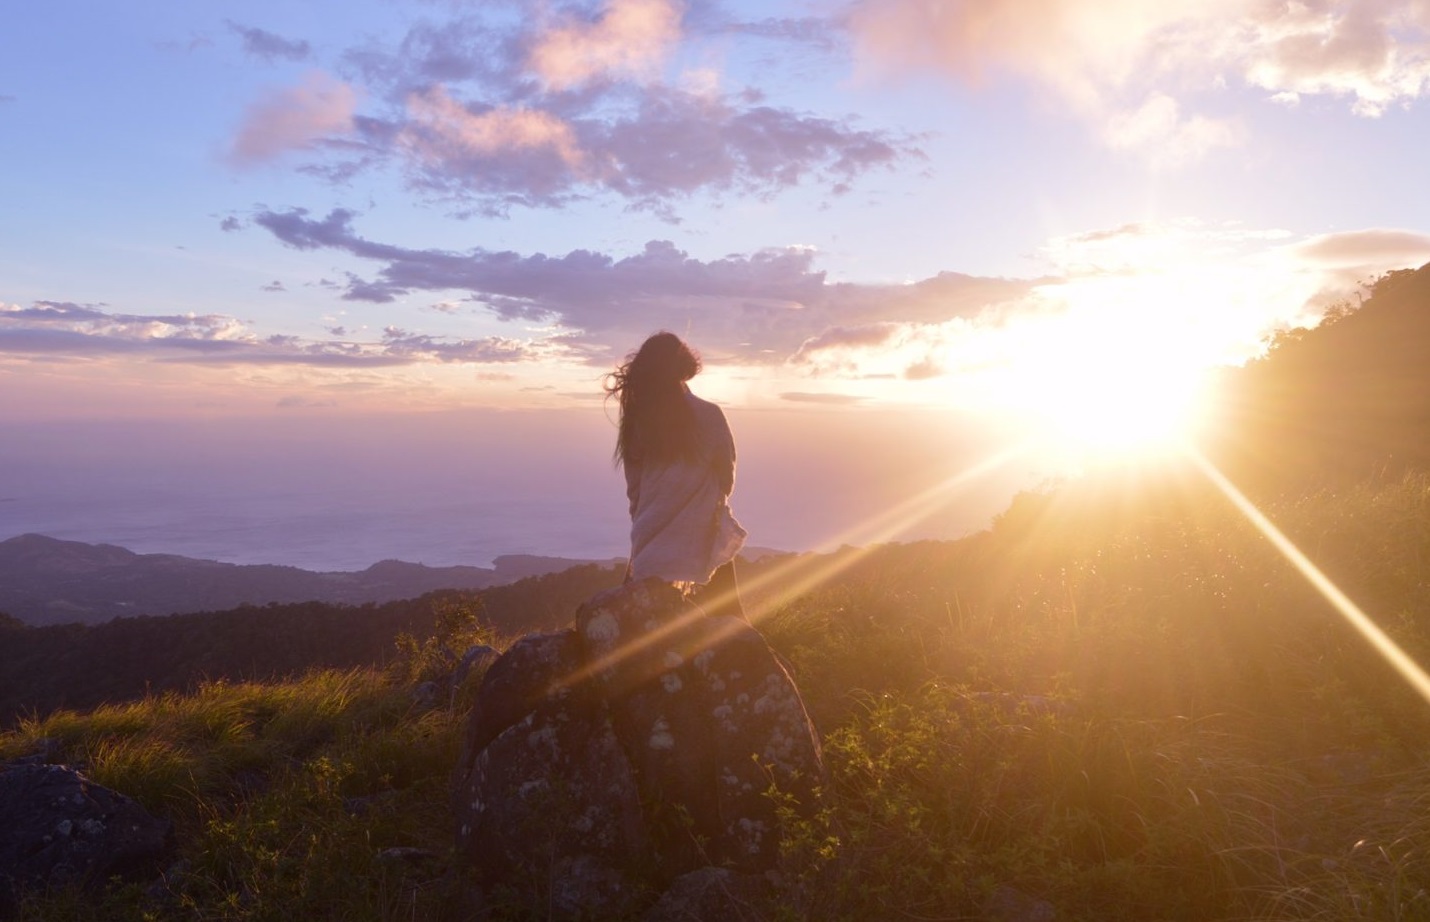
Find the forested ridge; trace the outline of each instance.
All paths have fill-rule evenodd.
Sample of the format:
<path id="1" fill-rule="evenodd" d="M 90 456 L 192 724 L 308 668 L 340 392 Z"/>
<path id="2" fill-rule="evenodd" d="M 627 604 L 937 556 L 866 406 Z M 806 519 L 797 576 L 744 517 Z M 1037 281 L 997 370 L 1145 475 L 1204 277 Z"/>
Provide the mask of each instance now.
<path id="1" fill-rule="evenodd" d="M 1218 420 L 1210 448 L 1234 481 L 1262 494 L 1286 496 L 1316 488 L 1354 483 L 1369 477 L 1393 478 L 1405 472 L 1430 468 L 1430 266 L 1390 272 L 1370 285 L 1366 291 L 1333 307 L 1317 327 L 1279 332 L 1266 356 L 1226 375 L 1216 410 Z"/>
<path id="2" fill-rule="evenodd" d="M 44 714 L 58 707 L 82 709 L 152 693 L 188 690 L 201 680 L 263 680 L 295 675 L 317 667 L 343 668 L 384 663 L 395 654 L 395 639 L 403 633 L 423 638 L 432 632 L 438 610 L 444 605 L 470 606 L 492 631 L 505 635 L 550 629 L 567 621 L 581 600 L 619 581 L 620 569 L 590 564 L 482 590 L 442 590 L 409 600 L 354 606 L 317 602 L 247 606 L 225 611 L 115 619 L 104 623 L 27 627 L 13 618 L 0 622 L 0 726 L 7 726 L 19 715 Z"/>

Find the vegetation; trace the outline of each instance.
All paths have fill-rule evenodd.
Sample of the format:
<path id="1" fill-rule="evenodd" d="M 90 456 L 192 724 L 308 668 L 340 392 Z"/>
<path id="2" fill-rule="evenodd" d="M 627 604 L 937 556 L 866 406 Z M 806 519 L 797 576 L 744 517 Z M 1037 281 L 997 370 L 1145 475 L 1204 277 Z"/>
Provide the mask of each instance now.
<path id="1" fill-rule="evenodd" d="M 796 567 L 824 571 L 815 589 L 784 599 L 766 590 L 760 627 L 791 665 L 825 741 L 830 775 L 822 810 L 814 820 L 790 822 L 782 892 L 770 919 L 976 918 L 991 897 L 1009 887 L 1074 919 L 1430 919 L 1426 759 L 1427 706 L 1223 497 L 1178 476 L 1132 483 L 1139 502 L 1124 502 L 1129 476 L 1022 496 L 988 531 L 957 542 L 931 542 L 784 560 L 779 576 L 751 569 L 748 584 L 797 583 Z M 195 690 L 26 720 L 0 738 L 0 760 L 47 748 L 176 822 L 181 855 L 162 887 L 117 887 L 98 906 L 73 895 L 32 896 L 21 911 L 24 919 L 442 918 L 454 909 L 446 783 L 460 743 L 463 702 L 418 703 L 412 687 L 438 673 L 448 650 L 493 636 L 469 610 L 450 603 L 432 621 L 441 636 L 403 641 L 404 654 L 385 667 L 315 670 L 291 681 L 206 683 Z M 1425 555 L 1430 549 L 1430 476 L 1415 475 L 1267 508 L 1268 514 L 1417 658 L 1427 661 Z"/>
<path id="2" fill-rule="evenodd" d="M 1329 311 L 1319 327 L 1280 332 L 1265 358 L 1228 374 L 1220 410 L 1221 430 L 1213 451 L 1221 465 L 1243 488 L 1262 494 L 1293 495 L 1314 487 L 1430 469 L 1430 389 L 1425 358 L 1430 352 L 1430 266 L 1391 272 L 1373 282 L 1357 307 L 1345 302 Z"/>
<path id="3" fill-rule="evenodd" d="M 59 707 L 82 709 L 139 698 L 147 694 L 194 689 L 204 682 L 272 680 L 299 675 L 315 666 L 342 669 L 383 664 L 393 657 L 395 640 L 402 634 L 424 637 L 433 634 L 444 606 L 481 606 L 488 627 L 507 634 L 553 629 L 569 620 L 577 604 L 594 593 L 619 582 L 620 570 L 584 564 L 557 575 L 531 577 L 512 584 L 477 591 L 443 590 L 413 600 L 355 606 L 316 602 L 241 607 L 233 610 L 176 616 L 119 618 L 97 625 L 71 624 L 31 628 L 0 615 L 0 719 L 0 729 L 12 725 L 20 716 L 41 716 Z"/>

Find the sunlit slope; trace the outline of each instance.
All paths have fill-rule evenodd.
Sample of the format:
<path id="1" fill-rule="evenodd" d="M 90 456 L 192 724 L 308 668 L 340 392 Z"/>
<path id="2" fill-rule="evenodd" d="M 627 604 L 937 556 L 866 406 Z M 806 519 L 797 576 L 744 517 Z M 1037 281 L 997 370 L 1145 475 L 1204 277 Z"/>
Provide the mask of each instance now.
<path id="1" fill-rule="evenodd" d="M 1367 298 L 1332 312 L 1318 328 L 1281 334 L 1266 357 L 1228 375 L 1221 396 L 1221 430 L 1211 449 L 1231 478 L 1249 488 L 1286 490 L 1430 468 L 1430 266 L 1389 273 L 1371 286 Z"/>

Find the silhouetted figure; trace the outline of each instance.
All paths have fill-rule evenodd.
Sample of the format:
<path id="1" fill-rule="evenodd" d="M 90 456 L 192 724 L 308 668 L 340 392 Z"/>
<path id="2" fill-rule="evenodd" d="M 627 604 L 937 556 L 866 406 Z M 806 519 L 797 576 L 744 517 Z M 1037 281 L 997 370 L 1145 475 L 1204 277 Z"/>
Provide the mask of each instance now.
<path id="1" fill-rule="evenodd" d="M 747 535 L 730 512 L 728 499 L 734 485 L 736 452 L 733 437 L 721 408 L 692 394 L 686 383 L 702 369 L 698 355 L 675 334 L 660 331 L 650 337 L 607 378 L 606 392 L 619 400 L 620 418 L 614 461 L 624 468 L 632 524 L 630 561 L 625 578 L 629 581 L 655 577 L 686 589 L 708 614 L 726 614 L 745 619 L 732 563 Z"/>

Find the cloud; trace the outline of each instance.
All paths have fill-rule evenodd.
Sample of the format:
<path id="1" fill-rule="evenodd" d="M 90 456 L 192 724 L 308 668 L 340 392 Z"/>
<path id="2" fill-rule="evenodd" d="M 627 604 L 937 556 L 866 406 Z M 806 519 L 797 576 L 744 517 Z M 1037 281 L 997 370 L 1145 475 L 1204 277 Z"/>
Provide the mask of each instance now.
<path id="1" fill-rule="evenodd" d="M 0 304 L 0 337 L 43 334 L 30 342 L 59 341 L 71 335 L 94 337 L 94 343 L 108 342 L 122 349 L 142 343 L 204 351 L 224 348 L 246 336 L 243 326 L 232 318 L 214 314 L 144 315 L 109 313 L 101 309 L 103 305 L 84 305 L 71 302 L 37 301 L 29 308 Z"/>
<path id="2" fill-rule="evenodd" d="M 881 347 L 888 345 L 902 327 L 895 323 L 881 323 L 852 328 L 837 327 L 826 330 L 802 344 L 800 352 L 793 358 L 799 362 L 805 354 L 831 349 Z"/>
<path id="3" fill-rule="evenodd" d="M 510 338 L 457 339 L 388 329 L 379 341 L 358 342 L 345 339 L 341 327 L 331 331 L 334 340 L 310 340 L 290 335 L 275 335 L 262 339 L 236 319 L 220 315 L 139 315 L 108 312 L 95 305 L 41 301 L 28 308 L 0 304 L 0 357 L 31 357 L 84 358 L 123 356 L 167 362 L 230 365 L 377 367 L 430 363 L 513 364 L 565 352 L 560 342 L 523 341 Z"/>
<path id="4" fill-rule="evenodd" d="M 1330 234 L 1315 237 L 1297 244 L 1291 249 L 1302 259 L 1327 268 L 1354 268 L 1373 266 L 1380 270 L 1419 265 L 1430 260 L 1430 235 L 1418 232 L 1390 229 L 1370 229 L 1361 231 Z"/>
<path id="5" fill-rule="evenodd" d="M 659 328 L 688 330 L 705 346 L 729 361 L 778 363 L 830 328 L 854 328 L 890 319 L 934 323 L 977 313 L 1027 294 L 1035 282 L 980 278 L 946 272 L 910 285 L 832 284 L 814 265 L 815 251 L 801 247 L 768 249 L 711 260 L 694 259 L 668 241 L 649 241 L 639 252 L 620 258 L 583 249 L 556 256 L 475 249 L 464 252 L 404 248 L 367 240 L 353 230 L 354 213 L 339 209 L 318 220 L 299 210 L 257 213 L 252 220 L 289 246 L 304 250 L 330 248 L 379 263 L 373 278 L 350 278 L 344 299 L 387 302 L 414 292 L 460 292 L 476 308 L 502 320 L 553 325 L 574 345 L 587 349 L 601 362 Z"/>
<path id="6" fill-rule="evenodd" d="M 1430 4 L 1400 0 L 1323 0 L 1313 3 L 1274 3 L 1255 0 L 1006 0 L 995 3 L 932 3 L 927 0 L 861 0 L 847 19 L 862 71 L 869 76 L 932 70 L 974 86 L 1009 75 L 1050 89 L 1104 129 L 1104 138 L 1115 147 L 1147 149 L 1163 163 L 1184 162 L 1239 140 L 1236 126 L 1183 110 L 1191 96 L 1220 92 L 1230 78 L 1266 92 L 1270 100 L 1285 103 L 1307 94 L 1347 98 L 1356 113 L 1373 117 L 1392 105 L 1413 103 L 1430 92 Z"/>
<path id="7" fill-rule="evenodd" d="M 818 404 L 837 406 L 846 406 L 864 402 L 867 398 L 861 396 L 833 393 L 811 392 L 784 392 L 779 395 L 781 400 L 799 403 Z"/>
<path id="8" fill-rule="evenodd" d="M 828 18 L 804 17 L 800 18 L 768 18 L 750 21 L 732 21 L 719 24 L 714 31 L 722 31 L 751 37 L 768 39 L 791 45 L 805 45 L 824 51 L 833 51 L 839 43 L 841 35 L 836 22 Z"/>
<path id="9" fill-rule="evenodd" d="M 863 403 L 869 398 L 842 393 L 830 393 L 808 392 L 804 390 L 788 390 L 780 395 L 778 399 L 787 400 L 792 403 L 821 403 L 826 406 L 851 406 L 857 403 Z"/>
<path id="10" fill-rule="evenodd" d="M 1104 137 L 1109 147 L 1143 152 L 1154 165 L 1172 168 L 1200 160 L 1217 147 L 1236 147 L 1241 141 L 1243 132 L 1233 122 L 1200 116 L 1183 117 L 1177 100 L 1163 93 L 1154 93 L 1137 109 L 1111 114 L 1104 130 Z"/>
<path id="11" fill-rule="evenodd" d="M 281 409 L 310 408 L 325 408 L 338 406 L 336 401 L 331 399 L 318 399 L 297 395 L 290 395 L 282 398 L 274 405 Z"/>
<path id="12" fill-rule="evenodd" d="M 937 69 L 975 86 L 998 75 L 1011 74 L 1045 83 L 1083 106 L 1096 107 L 1104 92 L 1129 79 L 1152 46 L 1166 40 L 1168 32 L 1212 18 L 1237 5 L 1233 0 L 1066 0 L 1001 0 L 997 3 L 931 3 L 926 0 L 864 0 L 855 4 L 847 20 L 862 69 L 876 74 Z"/>
<path id="13" fill-rule="evenodd" d="M 536 208 L 560 207 L 574 200 L 604 193 L 625 199 L 634 207 L 674 217 L 673 204 L 700 191 L 771 197 L 788 188 L 814 181 L 839 192 L 866 172 L 924 158 L 913 140 L 828 119 L 712 94 L 665 87 L 644 88 L 635 108 L 604 109 L 598 117 L 581 106 L 564 115 L 532 104 L 512 105 L 459 100 L 450 89 L 438 85 L 409 95 L 398 120 L 357 120 L 366 153 L 331 174 L 342 181 L 384 158 L 397 157 L 413 189 L 433 200 L 470 203 L 479 214 L 503 215 L 513 206 Z"/>
<path id="14" fill-rule="evenodd" d="M 406 155 L 413 185 L 428 191 L 463 196 L 490 197 L 505 206 L 515 201 L 532 204 L 560 202 L 582 179 L 586 158 L 572 126 L 548 112 L 524 108 L 489 108 L 473 111 L 455 101 L 441 86 L 408 98 L 408 121 L 396 132 L 396 145 Z"/>
<path id="15" fill-rule="evenodd" d="M 299 86 L 272 91 L 249 108 L 229 151 L 229 160 L 237 166 L 250 166 L 274 159 L 291 150 L 312 150 L 328 136 L 345 134 L 353 130 L 358 94 L 354 88 L 324 73 L 315 71 L 308 74 Z"/>
<path id="16" fill-rule="evenodd" d="M 748 23 L 732 20 L 702 2 L 686 13 L 676 0 L 609 0 L 592 13 L 503 19 L 485 9 L 415 26 L 391 44 L 352 50 L 342 56 L 341 71 L 364 92 L 365 112 L 346 125 L 305 118 L 279 142 L 257 146 L 254 162 L 296 147 L 311 151 L 303 171 L 344 184 L 365 171 L 395 167 L 419 196 L 463 215 L 503 216 L 518 208 L 558 208 L 592 197 L 611 197 L 674 221 L 679 203 L 696 194 L 773 196 L 793 187 L 816 184 L 837 195 L 870 172 L 923 161 L 919 137 L 861 127 L 846 115 L 810 113 L 770 104 L 755 90 L 721 91 L 722 73 L 698 43 L 739 33 L 829 50 L 833 26 L 829 20 L 776 20 Z M 664 78 L 665 61 L 701 58 Z M 695 35 L 683 32 L 682 15 L 699 27 Z"/>
<path id="17" fill-rule="evenodd" d="M 312 49 L 306 40 L 290 40 L 260 28 L 244 26 L 230 20 L 225 22 L 231 31 L 241 36 L 245 52 L 270 62 L 278 60 L 301 61 L 310 57 Z"/>
<path id="18" fill-rule="evenodd" d="M 551 90 L 572 89 L 590 80 L 612 77 L 647 78 L 654 75 L 674 49 L 680 37 L 681 5 L 673 0 L 606 0 L 598 18 L 593 23 L 565 18 L 548 27 L 537 37 L 528 54 L 527 65 Z"/>
<path id="19" fill-rule="evenodd" d="M 185 41 L 173 40 L 167 40 L 155 42 L 155 47 L 162 51 L 192 53 L 204 48 L 212 47 L 214 43 L 210 37 L 201 33 L 194 33 Z"/>
<path id="20" fill-rule="evenodd" d="M 974 315 L 974 320 L 958 317 L 935 323 L 904 319 L 828 329 L 805 341 L 790 360 L 791 365 L 805 368 L 817 376 L 866 379 L 895 378 L 917 381 L 944 376 L 970 364 L 960 352 L 961 345 L 976 325 L 985 329 L 997 325 L 996 312 L 985 310 Z"/>
<path id="21" fill-rule="evenodd" d="M 1430 92 L 1430 4 L 1400 0 L 1343 0 L 1313 4 L 1290 4 L 1260 7 L 1244 50 L 1247 78 L 1255 85 L 1279 94 L 1349 96 L 1358 115 L 1376 116 L 1392 105 L 1413 102 Z"/>
<path id="22" fill-rule="evenodd" d="M 1306 274 L 1318 280 L 1318 289 L 1306 298 L 1307 313 L 1313 321 L 1326 306 L 1361 296 L 1367 284 L 1389 271 L 1420 266 L 1430 261 L 1430 234 L 1394 229 L 1367 229 L 1358 231 L 1321 235 L 1287 246 L 1284 253 L 1293 264 L 1302 267 Z"/>

